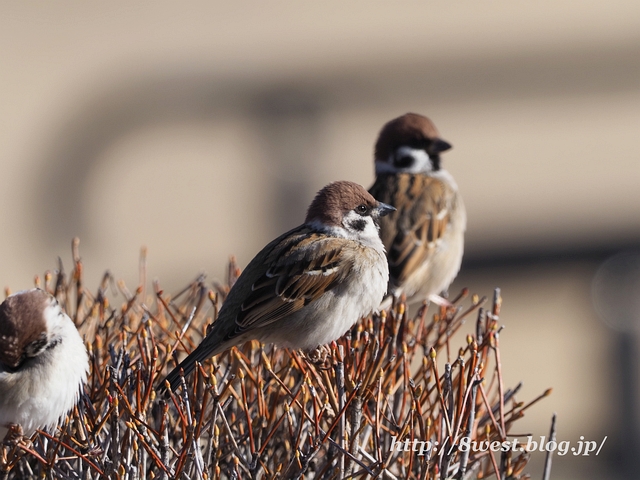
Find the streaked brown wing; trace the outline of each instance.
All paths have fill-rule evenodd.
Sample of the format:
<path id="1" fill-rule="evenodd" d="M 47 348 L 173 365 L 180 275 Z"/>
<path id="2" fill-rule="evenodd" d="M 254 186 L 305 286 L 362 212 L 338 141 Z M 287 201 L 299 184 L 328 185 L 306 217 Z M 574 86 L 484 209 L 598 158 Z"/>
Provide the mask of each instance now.
<path id="1" fill-rule="evenodd" d="M 423 175 L 400 174 L 396 175 L 380 175 L 369 192 L 378 200 L 395 206 L 397 210 L 380 221 L 381 237 L 387 251 L 391 280 L 397 284 L 402 284 L 432 254 L 441 238 L 445 235 L 450 221 L 451 203 L 453 199 L 452 191 L 442 182 L 434 178 Z"/>
<path id="2" fill-rule="evenodd" d="M 301 234 L 286 238 L 272 250 L 266 260 L 268 267 L 265 273 L 253 283 L 251 292 L 240 307 L 236 322 L 239 332 L 252 328 L 263 327 L 299 310 L 334 287 L 350 273 L 353 265 L 352 256 L 345 254 L 345 240 L 317 233 L 301 232 Z"/>

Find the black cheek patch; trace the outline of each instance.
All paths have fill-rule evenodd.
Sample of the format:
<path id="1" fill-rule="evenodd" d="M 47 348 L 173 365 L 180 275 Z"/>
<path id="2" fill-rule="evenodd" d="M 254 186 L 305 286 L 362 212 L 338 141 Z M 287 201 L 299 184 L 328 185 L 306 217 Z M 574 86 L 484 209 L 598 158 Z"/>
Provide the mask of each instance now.
<path id="1" fill-rule="evenodd" d="M 25 348 L 25 355 L 28 357 L 34 357 L 38 355 L 44 351 L 48 343 L 46 334 L 42 333 L 37 339 L 28 344 Z"/>
<path id="2" fill-rule="evenodd" d="M 414 158 L 412 156 L 408 155 L 404 155 L 403 157 L 397 158 L 394 159 L 394 166 L 398 168 L 408 168 L 412 166 L 414 162 Z"/>
<path id="3" fill-rule="evenodd" d="M 350 222 L 350 225 L 354 230 L 362 232 L 366 227 L 366 220 L 362 219 L 357 219 Z"/>

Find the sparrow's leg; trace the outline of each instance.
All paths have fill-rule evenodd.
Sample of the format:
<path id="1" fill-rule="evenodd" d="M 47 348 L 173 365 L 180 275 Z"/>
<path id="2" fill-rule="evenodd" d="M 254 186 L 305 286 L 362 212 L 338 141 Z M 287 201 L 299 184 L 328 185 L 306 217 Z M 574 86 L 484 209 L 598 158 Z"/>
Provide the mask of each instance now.
<path id="1" fill-rule="evenodd" d="M 9 424 L 7 433 L 0 443 L 9 446 L 16 446 L 23 437 L 24 433 L 21 425 L 17 424 Z"/>
<path id="2" fill-rule="evenodd" d="M 322 368 L 329 367 L 329 360 L 332 354 L 331 349 L 328 345 L 321 345 L 314 349 L 305 353 L 307 360 L 311 363 Z"/>
<path id="3" fill-rule="evenodd" d="M 432 294 L 427 297 L 428 301 L 442 307 L 450 307 L 454 306 L 449 300 L 439 295 Z"/>
<path id="4" fill-rule="evenodd" d="M 383 299 L 380 306 L 379 305 L 378 311 L 387 310 L 392 307 L 395 302 L 394 301 L 394 297 L 391 295 L 386 295 Z"/>

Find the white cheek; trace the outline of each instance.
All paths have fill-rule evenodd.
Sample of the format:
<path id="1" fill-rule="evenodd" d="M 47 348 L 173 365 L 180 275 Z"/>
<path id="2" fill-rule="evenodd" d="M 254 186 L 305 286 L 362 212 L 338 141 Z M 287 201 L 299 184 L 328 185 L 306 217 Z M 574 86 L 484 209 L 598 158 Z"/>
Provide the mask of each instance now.
<path id="1" fill-rule="evenodd" d="M 373 220 L 372 217 L 368 216 L 364 218 L 366 218 L 366 225 L 365 229 L 361 232 L 361 236 L 365 238 L 370 238 L 379 237 L 379 233 L 378 229 Z"/>
<path id="2" fill-rule="evenodd" d="M 362 216 L 353 211 L 350 211 L 344 216 L 343 221 L 344 230 L 348 238 L 359 241 L 365 245 L 377 248 L 382 244 L 379 236 L 379 232 L 377 227 L 371 216 Z M 365 220 L 365 228 L 362 230 L 356 230 L 350 225 L 355 222 Z"/>
<path id="3" fill-rule="evenodd" d="M 63 322 L 65 322 L 68 317 L 62 312 L 60 307 L 57 303 L 51 302 L 45 309 L 43 313 L 44 318 L 47 326 L 48 338 L 50 340 L 55 337 L 59 336 L 61 331 L 63 328 Z"/>
<path id="4" fill-rule="evenodd" d="M 422 149 L 416 149 L 406 146 L 402 146 L 397 149 L 395 155 L 390 155 L 386 161 L 375 160 L 375 166 L 376 174 L 396 173 L 400 172 L 405 173 L 425 173 L 433 171 L 433 164 L 426 151 Z M 397 156 L 412 156 L 414 161 L 412 166 L 405 168 L 399 168 L 394 165 L 394 158 Z"/>
<path id="5" fill-rule="evenodd" d="M 433 167 L 431 160 L 425 150 L 421 149 L 416 149 L 405 146 L 397 148 L 396 157 L 409 156 L 414 157 L 414 162 L 412 166 L 405 169 L 399 169 L 405 172 L 412 173 L 417 173 L 431 171 Z M 393 159 L 390 159 L 390 163 L 392 163 Z"/>

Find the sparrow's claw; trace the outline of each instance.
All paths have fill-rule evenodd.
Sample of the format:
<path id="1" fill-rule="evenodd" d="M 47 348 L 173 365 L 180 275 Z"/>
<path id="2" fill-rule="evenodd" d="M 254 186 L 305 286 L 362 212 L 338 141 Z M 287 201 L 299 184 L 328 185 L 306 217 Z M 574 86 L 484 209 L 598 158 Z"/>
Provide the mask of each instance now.
<path id="1" fill-rule="evenodd" d="M 432 294 L 427 297 L 428 301 L 442 307 L 447 307 L 447 308 L 455 306 L 449 300 L 439 295 Z"/>
<path id="2" fill-rule="evenodd" d="M 331 348 L 327 345 L 321 345 L 314 349 L 305 353 L 307 360 L 311 363 L 321 368 L 330 368 L 330 360 L 332 353 Z"/>
<path id="3" fill-rule="evenodd" d="M 20 441 L 23 437 L 24 433 L 21 425 L 17 424 L 9 424 L 7 433 L 3 439 L 1 439 L 0 443 L 9 446 L 14 447 L 12 446 L 17 446 Z"/>

